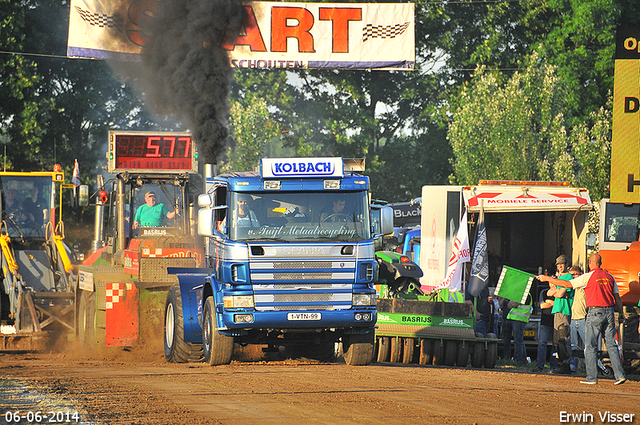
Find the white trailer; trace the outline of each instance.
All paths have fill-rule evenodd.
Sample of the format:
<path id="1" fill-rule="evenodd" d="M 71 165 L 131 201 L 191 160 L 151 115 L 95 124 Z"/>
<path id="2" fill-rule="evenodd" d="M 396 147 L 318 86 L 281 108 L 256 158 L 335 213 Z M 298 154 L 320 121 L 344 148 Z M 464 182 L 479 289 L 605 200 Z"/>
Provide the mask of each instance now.
<path id="1" fill-rule="evenodd" d="M 495 286 L 501 269 L 504 265 L 535 274 L 555 271 L 555 258 L 562 253 L 570 259 L 571 265 L 578 265 L 585 269 L 587 262 L 586 237 L 588 230 L 588 211 L 593 208 L 587 189 L 571 187 L 565 182 L 481 181 L 477 186 L 422 186 L 422 208 L 420 265 L 424 273 L 421 284 L 428 287 L 434 287 L 444 279 L 451 250 L 451 242 L 457 232 L 464 209 L 468 212 L 470 245 L 472 252 L 479 212 L 483 208 L 485 216 L 490 275 L 489 286 Z M 537 288 L 532 289 L 533 300 L 538 298 Z"/>

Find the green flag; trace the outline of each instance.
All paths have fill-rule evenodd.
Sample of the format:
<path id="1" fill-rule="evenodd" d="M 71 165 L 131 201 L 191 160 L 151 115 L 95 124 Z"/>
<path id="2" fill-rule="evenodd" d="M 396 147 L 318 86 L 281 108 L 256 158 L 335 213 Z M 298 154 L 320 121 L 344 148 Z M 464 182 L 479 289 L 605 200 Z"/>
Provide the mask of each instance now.
<path id="1" fill-rule="evenodd" d="M 535 276 L 532 274 L 521 271 L 504 265 L 495 291 L 495 295 L 514 301 L 525 304 L 528 295 Z"/>

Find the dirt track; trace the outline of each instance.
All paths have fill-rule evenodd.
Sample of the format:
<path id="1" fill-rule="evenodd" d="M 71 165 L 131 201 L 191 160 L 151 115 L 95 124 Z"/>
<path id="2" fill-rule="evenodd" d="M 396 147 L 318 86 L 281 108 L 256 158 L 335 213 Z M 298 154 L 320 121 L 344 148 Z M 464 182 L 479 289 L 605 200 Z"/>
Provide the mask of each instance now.
<path id="1" fill-rule="evenodd" d="M 68 354 L 0 353 L 0 423 L 5 423 L 5 412 L 17 410 L 79 411 L 81 423 L 104 424 L 384 424 L 518 424 L 561 423 L 561 413 L 594 415 L 590 423 L 602 423 L 598 413 L 634 414 L 633 423 L 640 423 L 640 380 L 636 376 L 622 386 L 614 386 L 612 380 L 604 380 L 592 387 L 579 384 L 580 377 L 533 374 L 529 368 L 498 367 L 495 371 L 411 365 L 375 364 L 364 367 L 350 367 L 342 363 L 326 364 L 298 361 L 234 361 L 231 365 L 212 368 L 203 364 L 167 364 L 161 354 L 115 351 L 106 354 Z"/>

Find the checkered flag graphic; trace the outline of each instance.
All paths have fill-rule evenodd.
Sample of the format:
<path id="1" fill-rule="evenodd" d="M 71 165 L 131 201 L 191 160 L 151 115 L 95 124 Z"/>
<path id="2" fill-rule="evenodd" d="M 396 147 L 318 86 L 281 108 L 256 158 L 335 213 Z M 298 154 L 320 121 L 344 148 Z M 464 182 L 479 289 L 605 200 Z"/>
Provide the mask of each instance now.
<path id="1" fill-rule="evenodd" d="M 121 19 L 117 16 L 109 16 L 105 14 L 93 13 L 87 10 L 82 9 L 76 5 L 75 7 L 81 18 L 90 25 L 99 27 L 116 28 L 122 28 Z"/>
<path id="2" fill-rule="evenodd" d="M 409 22 L 406 22 L 402 24 L 388 25 L 380 25 L 366 24 L 363 30 L 363 42 L 365 42 L 369 39 L 378 38 L 386 39 L 387 38 L 394 38 L 404 33 L 410 24 Z"/>

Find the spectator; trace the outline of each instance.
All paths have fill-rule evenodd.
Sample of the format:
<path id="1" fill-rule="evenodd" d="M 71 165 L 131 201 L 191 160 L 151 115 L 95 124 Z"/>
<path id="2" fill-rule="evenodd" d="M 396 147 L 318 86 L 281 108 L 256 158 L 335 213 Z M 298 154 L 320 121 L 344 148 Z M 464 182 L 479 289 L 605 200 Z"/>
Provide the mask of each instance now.
<path id="1" fill-rule="evenodd" d="M 554 298 L 547 295 L 549 288 L 541 290 L 539 297 L 539 304 L 541 311 L 541 317 L 538 335 L 537 360 L 536 371 L 542 372 L 546 363 L 547 347 L 549 342 L 553 342 L 554 328 L 554 316 L 552 312 L 554 302 Z M 555 355 L 555 345 L 552 345 L 552 350 L 550 358 L 550 368 L 552 372 L 556 369 L 558 361 Z"/>
<path id="2" fill-rule="evenodd" d="M 571 368 L 573 372 L 577 371 L 581 359 L 578 357 L 583 357 L 584 343 L 586 339 L 585 334 L 586 309 L 584 288 L 578 288 L 574 290 L 574 297 L 571 309 L 571 320 L 570 324 L 572 357 Z M 582 269 L 578 266 L 572 266 L 569 271 L 574 279 L 582 274 Z M 576 356 L 575 352 L 582 352 L 581 355 Z"/>
<path id="3" fill-rule="evenodd" d="M 532 311 L 531 302 L 531 295 L 528 293 L 527 303 L 523 305 L 518 302 L 503 298 L 501 304 L 503 312 L 503 358 L 508 361 L 511 357 L 511 337 L 513 334 L 514 346 L 514 360 L 521 364 L 526 363 L 526 349 L 524 341 L 524 329 L 529 320 Z"/>
<path id="4" fill-rule="evenodd" d="M 571 314 L 571 306 L 573 299 L 573 288 L 558 287 L 551 282 L 547 295 L 555 297 L 552 311 L 554 315 L 554 342 L 558 354 L 559 364 L 555 372 L 561 374 L 570 374 L 571 352 L 570 326 Z M 567 259 L 565 255 L 560 255 L 556 260 L 556 278 L 568 281 L 574 277 L 567 271 Z"/>
<path id="5" fill-rule="evenodd" d="M 598 342 L 603 336 L 616 380 L 613 385 L 620 385 L 627 381 L 622 364 L 619 351 L 615 341 L 616 327 L 614 312 L 614 305 L 619 313 L 619 321 L 624 322 L 625 318 L 621 299 L 615 279 L 607 272 L 601 268 L 602 260 L 600 254 L 592 254 L 589 259 L 590 272 L 568 281 L 542 275 L 537 277 L 540 281 L 549 282 L 562 287 L 575 288 L 584 288 L 587 313 L 585 328 L 586 345 L 585 349 L 586 379 L 580 382 L 587 385 L 597 384 L 598 377 L 597 358 Z"/>

